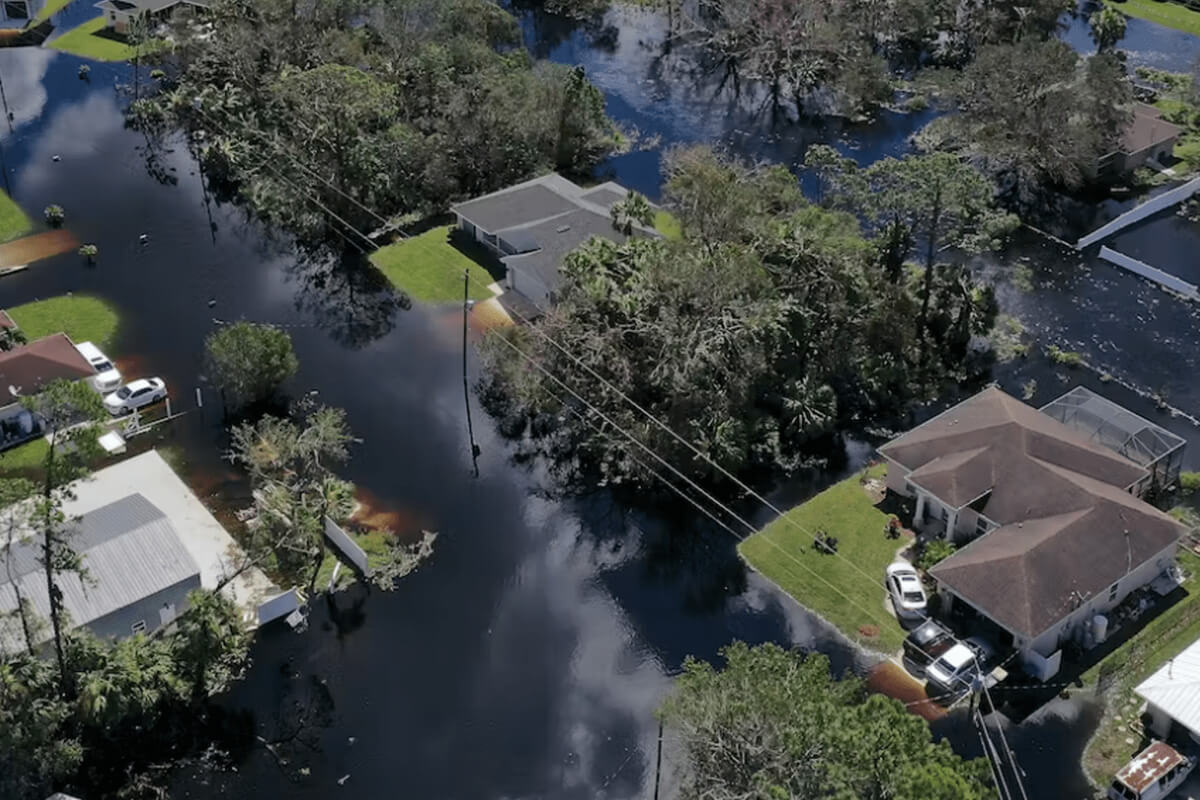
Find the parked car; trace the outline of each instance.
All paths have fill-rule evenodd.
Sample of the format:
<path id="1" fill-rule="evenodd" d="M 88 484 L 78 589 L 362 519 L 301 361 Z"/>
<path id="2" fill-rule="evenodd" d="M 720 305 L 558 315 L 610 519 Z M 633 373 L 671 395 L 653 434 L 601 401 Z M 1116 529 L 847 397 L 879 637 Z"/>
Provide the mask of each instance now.
<path id="1" fill-rule="evenodd" d="M 995 650 L 981 637 L 970 637 L 953 646 L 931 664 L 926 670 L 927 692 L 931 696 L 966 691 L 971 685 L 990 665 L 995 656 Z"/>
<path id="2" fill-rule="evenodd" d="M 105 397 L 103 402 L 107 410 L 114 415 L 122 415 L 167 398 L 167 387 L 162 379 L 155 377 L 146 379 L 139 379 L 131 382 Z"/>
<path id="3" fill-rule="evenodd" d="M 929 619 L 913 630 L 908 634 L 903 643 L 903 653 L 905 658 L 919 666 L 925 666 L 941 656 L 958 642 L 952 633 L 942 625 L 933 619 Z"/>
<path id="4" fill-rule="evenodd" d="M 894 610 L 898 617 L 909 619 L 919 619 L 927 616 L 927 599 L 919 577 L 915 569 L 907 562 L 900 561 L 890 564 L 886 569 L 886 582 Z"/>
<path id="5" fill-rule="evenodd" d="M 95 369 L 97 374 L 88 381 L 96 390 L 104 395 L 115 390 L 122 384 L 122 376 L 108 357 L 92 342 L 83 342 L 75 344 L 76 349 Z"/>

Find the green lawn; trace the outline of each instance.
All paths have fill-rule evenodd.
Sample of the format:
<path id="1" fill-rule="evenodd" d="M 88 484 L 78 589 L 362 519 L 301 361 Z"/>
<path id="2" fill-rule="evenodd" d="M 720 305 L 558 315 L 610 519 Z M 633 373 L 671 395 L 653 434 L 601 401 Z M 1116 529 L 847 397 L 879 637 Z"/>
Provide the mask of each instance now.
<path id="1" fill-rule="evenodd" d="M 41 10 L 30 22 L 28 27 L 35 27 L 50 18 L 51 16 L 64 8 L 72 2 L 72 0 L 48 0 Z"/>
<path id="2" fill-rule="evenodd" d="M 1191 34 L 1200 36 L 1200 12 L 1196 12 L 1176 3 L 1162 0 L 1125 0 L 1121 2 L 1106 0 L 1107 4 L 1128 16 L 1142 19 Z"/>
<path id="3" fill-rule="evenodd" d="M 883 572 L 903 542 L 887 538 L 884 531 L 890 515 L 876 507 L 856 474 L 791 510 L 739 545 L 739 551 L 751 566 L 785 590 L 802 605 L 834 624 L 850 639 L 890 655 L 898 651 L 906 633 L 884 607 Z M 837 556 L 814 550 L 811 533 L 820 527 L 839 540 Z M 886 473 L 886 466 L 871 467 L 870 476 L 881 480 Z M 863 625 L 879 628 L 879 636 L 864 636 L 859 630 Z"/>
<path id="4" fill-rule="evenodd" d="M 1148 623 L 1144 628 L 1082 675 L 1085 685 L 1094 687 L 1102 669 L 1117 676 L 1105 695 L 1106 713 L 1084 753 L 1084 763 L 1093 780 L 1106 783 L 1111 776 L 1145 745 L 1127 726 L 1137 715 L 1135 710 L 1142 702 L 1133 692 L 1133 688 L 1169 660 L 1200 637 L 1200 558 L 1189 551 L 1180 549 L 1178 559 L 1181 567 L 1189 575 L 1184 584 L 1187 595 Z M 1134 738 L 1134 745 L 1127 742 L 1128 738 Z"/>
<path id="5" fill-rule="evenodd" d="M 49 443 L 44 437 L 39 437 L 17 447 L 0 453 L 0 476 L 8 475 L 15 472 L 23 472 L 41 468 L 48 451 Z"/>
<path id="6" fill-rule="evenodd" d="M 134 57 L 136 49 L 129 45 L 112 39 L 96 35 L 106 24 L 105 18 L 100 16 L 78 26 L 47 43 L 48 47 L 82 57 L 100 61 L 127 61 Z M 142 55 L 148 55 L 167 46 L 166 41 L 154 40 L 142 45 Z"/>
<path id="7" fill-rule="evenodd" d="M 75 343 L 90 341 L 101 347 L 111 341 L 117 329 L 119 320 L 116 311 L 103 300 L 87 295 L 64 295 L 44 300 L 36 301 L 8 309 L 9 315 L 31 341 L 56 332 L 65 332 Z"/>
<path id="8" fill-rule="evenodd" d="M 496 281 L 479 262 L 450 243 L 450 234 L 454 229 L 453 225 L 434 227 L 421 234 L 382 248 L 371 255 L 371 260 L 397 288 L 405 292 L 415 300 L 427 303 L 460 302 L 463 296 L 463 269 L 470 271 L 469 296 L 476 300 L 488 299 L 494 295 L 484 287 Z"/>
<path id="9" fill-rule="evenodd" d="M 6 194 L 0 190 L 0 242 L 5 242 L 19 237 L 29 232 L 32 228 L 32 222 L 22 209 Z"/>
<path id="10" fill-rule="evenodd" d="M 355 567 L 340 558 L 335 548 L 331 545 L 327 549 L 325 557 L 319 570 L 315 584 L 318 591 L 323 591 L 328 587 L 336 564 L 342 560 L 342 567 L 338 574 L 338 580 L 333 590 L 337 591 L 348 586 L 359 578 Z M 346 530 L 367 555 L 369 565 L 374 569 L 378 558 L 382 558 L 386 553 L 393 535 L 384 532 L 372 530 L 365 533 L 357 533 Z"/>
<path id="11" fill-rule="evenodd" d="M 655 211 L 652 226 L 667 239 L 682 239 L 682 229 L 679 220 L 671 212 L 660 209 Z"/>

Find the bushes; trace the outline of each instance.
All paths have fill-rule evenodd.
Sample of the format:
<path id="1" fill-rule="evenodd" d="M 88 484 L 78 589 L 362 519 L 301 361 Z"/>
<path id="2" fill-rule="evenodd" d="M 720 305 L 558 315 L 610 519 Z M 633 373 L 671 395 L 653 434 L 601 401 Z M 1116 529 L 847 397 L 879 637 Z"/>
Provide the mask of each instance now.
<path id="1" fill-rule="evenodd" d="M 923 545 L 916 560 L 916 565 L 921 569 L 927 571 L 941 561 L 953 554 L 957 548 L 953 543 L 943 539 L 933 539 Z"/>
<path id="2" fill-rule="evenodd" d="M 1179 479 L 1179 484 L 1182 495 L 1191 495 L 1200 490 L 1200 472 L 1190 471 L 1180 472 Z"/>

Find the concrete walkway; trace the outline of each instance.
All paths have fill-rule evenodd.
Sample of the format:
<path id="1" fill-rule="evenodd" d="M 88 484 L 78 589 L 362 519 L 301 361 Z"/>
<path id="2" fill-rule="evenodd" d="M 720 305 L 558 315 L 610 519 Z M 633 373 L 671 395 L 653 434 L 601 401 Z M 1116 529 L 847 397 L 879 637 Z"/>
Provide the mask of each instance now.
<path id="1" fill-rule="evenodd" d="M 225 576 L 233 571 L 240 549 L 233 538 L 213 516 L 160 455 L 154 449 L 98 471 L 93 476 L 73 485 L 76 497 L 64 504 L 64 513 L 72 517 L 83 514 L 134 493 L 139 493 L 164 513 L 200 569 L 202 587 L 214 589 Z M 225 587 L 224 592 L 255 620 L 257 607 L 263 600 L 280 592 L 260 570 L 254 568 L 244 572 Z"/>

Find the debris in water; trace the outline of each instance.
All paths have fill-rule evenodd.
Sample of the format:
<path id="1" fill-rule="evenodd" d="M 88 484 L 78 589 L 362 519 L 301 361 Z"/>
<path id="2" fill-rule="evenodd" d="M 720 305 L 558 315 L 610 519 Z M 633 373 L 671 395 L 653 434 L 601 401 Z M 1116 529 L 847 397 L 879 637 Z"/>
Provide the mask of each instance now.
<path id="1" fill-rule="evenodd" d="M 216 299 L 214 298 L 210 298 L 207 304 L 210 309 L 216 305 Z"/>
<path id="2" fill-rule="evenodd" d="M 56 154 L 52 156 L 52 161 L 55 162 L 60 162 L 61 160 L 61 156 L 57 154 Z"/>
<path id="3" fill-rule="evenodd" d="M 351 775 L 348 773 L 341 778 L 337 782 L 339 786 L 344 786 L 347 781 Z"/>

